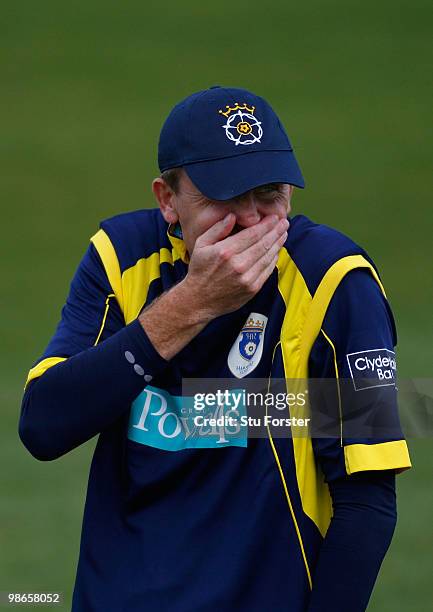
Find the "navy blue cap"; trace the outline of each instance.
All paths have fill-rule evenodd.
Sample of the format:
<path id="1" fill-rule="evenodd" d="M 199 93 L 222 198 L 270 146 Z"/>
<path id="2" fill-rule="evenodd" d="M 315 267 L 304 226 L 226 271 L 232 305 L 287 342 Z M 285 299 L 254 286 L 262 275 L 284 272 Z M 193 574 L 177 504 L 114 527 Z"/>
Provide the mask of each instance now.
<path id="1" fill-rule="evenodd" d="M 287 183 L 303 188 L 304 180 L 287 135 L 277 115 L 264 99 L 244 89 L 215 87 L 192 94 L 174 107 L 163 125 L 159 139 L 158 160 L 160 171 L 179 167 L 183 167 L 194 184 L 207 198 L 218 200 L 226 200 L 240 195 L 258 186 L 269 183 Z"/>

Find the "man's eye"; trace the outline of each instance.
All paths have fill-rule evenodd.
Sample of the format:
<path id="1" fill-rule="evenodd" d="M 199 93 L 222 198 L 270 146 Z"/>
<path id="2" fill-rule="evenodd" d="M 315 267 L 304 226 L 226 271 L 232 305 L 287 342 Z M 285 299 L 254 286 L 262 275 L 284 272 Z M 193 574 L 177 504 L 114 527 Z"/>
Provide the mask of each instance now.
<path id="1" fill-rule="evenodd" d="M 279 194 L 280 192 L 279 186 L 276 184 L 269 184 L 260 187 L 256 189 L 256 193 L 258 196 L 275 195 Z"/>

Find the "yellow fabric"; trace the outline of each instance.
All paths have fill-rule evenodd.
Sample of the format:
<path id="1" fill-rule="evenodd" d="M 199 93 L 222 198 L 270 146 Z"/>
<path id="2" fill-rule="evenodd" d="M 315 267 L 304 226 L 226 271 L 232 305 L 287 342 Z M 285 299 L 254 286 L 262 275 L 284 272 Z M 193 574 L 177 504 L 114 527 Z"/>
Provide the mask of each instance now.
<path id="1" fill-rule="evenodd" d="M 167 263 L 173 265 L 175 261 L 187 257 L 186 248 L 182 239 L 168 235 L 173 247 L 171 251 L 167 248 L 163 248 L 158 252 L 152 253 L 149 257 L 139 259 L 136 263 L 121 274 L 119 262 L 114 248 L 108 236 L 103 230 L 99 230 L 91 239 L 101 258 L 109 281 L 124 317 L 126 324 L 132 322 L 139 314 L 147 298 L 148 290 L 151 282 L 160 277 L 160 264 Z"/>
<path id="2" fill-rule="evenodd" d="M 394 469 L 401 471 L 411 468 L 411 463 L 407 445 L 405 440 L 398 440 L 389 442 L 374 444 L 352 444 L 344 447 L 344 455 L 347 474 L 351 474 L 357 472 L 371 470 L 381 470 Z"/>
<path id="3" fill-rule="evenodd" d="M 336 288 L 347 273 L 351 270 L 358 268 L 368 268 L 379 285 L 386 298 L 386 296 L 383 286 L 373 266 L 361 255 L 354 255 L 345 257 L 339 260 L 330 267 L 324 276 L 315 293 L 310 305 L 310 311 L 306 319 L 303 334 L 301 346 L 301 360 L 303 364 L 307 360 L 315 340 L 319 334 L 326 311 Z"/>
<path id="4" fill-rule="evenodd" d="M 109 294 L 106 299 L 105 304 L 105 309 L 100 329 L 94 344 L 95 347 L 98 343 L 100 339 L 104 329 L 109 309 L 110 301 L 110 299 L 115 297 L 115 294 Z"/>
<path id="5" fill-rule="evenodd" d="M 284 472 L 281 463 L 276 447 L 274 443 L 269 425 L 267 425 L 267 432 L 271 446 L 275 459 L 282 483 L 289 509 L 294 525 L 301 551 L 301 553 L 306 571 L 310 589 L 312 589 L 312 577 L 308 561 L 299 526 L 296 517 L 287 484 L 284 476 Z M 266 404 L 266 415 L 268 414 Z"/>
<path id="6" fill-rule="evenodd" d="M 48 369 L 61 362 L 67 359 L 64 357 L 49 357 L 39 362 L 35 367 L 30 370 L 26 381 L 25 386 L 26 387 L 30 381 L 40 376 L 45 373 Z"/>
<path id="7" fill-rule="evenodd" d="M 171 223 L 167 231 L 167 235 L 173 248 L 176 253 L 176 258 L 180 258 L 184 263 L 188 264 L 190 260 L 185 243 L 184 243 L 183 239 L 179 238 L 172 233 L 173 228 Z"/>
<path id="8" fill-rule="evenodd" d="M 146 301 L 149 287 L 154 280 L 160 277 L 160 265 L 163 263 L 168 263 L 172 265 L 181 256 L 176 252 L 163 247 L 159 252 L 154 253 L 148 257 L 138 260 L 136 264 L 124 271 L 121 281 L 122 283 L 122 291 L 124 298 L 124 305 L 123 312 L 126 324 L 131 322 L 138 316 Z"/>
<path id="9" fill-rule="evenodd" d="M 286 379 L 290 379 L 290 392 L 296 393 L 305 390 L 293 388 L 297 384 L 301 385 L 308 377 L 308 359 L 301 360 L 300 348 L 303 328 L 311 307 L 312 297 L 301 274 L 285 249 L 282 249 L 277 264 L 279 277 L 278 286 L 286 307 L 286 312 L 281 331 L 281 349 Z M 316 464 L 311 438 L 303 435 L 299 432 L 293 431 L 293 446 L 298 486 L 304 512 L 310 517 L 324 536 L 329 525 L 332 513 L 332 505 L 328 487 L 324 481 L 323 475 Z"/>
<path id="10" fill-rule="evenodd" d="M 373 266 L 361 255 L 348 256 L 338 260 L 326 273 L 312 297 L 301 274 L 285 249 L 282 249 L 277 264 L 279 277 L 278 286 L 286 307 L 286 312 L 281 331 L 281 349 L 285 375 L 290 382 L 290 392 L 303 392 L 302 386 L 308 377 L 308 360 L 313 345 L 321 329 L 325 314 L 336 288 L 347 273 L 355 268 L 368 268 L 385 296 L 385 291 Z M 303 509 L 316 525 L 323 536 L 327 533 L 332 514 L 332 504 L 328 488 L 320 468 L 315 459 L 311 438 L 303 432 L 293 429 L 292 439 L 298 487 Z M 346 466 L 349 474 L 360 469 L 397 469 L 409 467 L 410 463 L 406 443 L 402 442 L 391 443 L 390 449 L 399 448 L 399 452 L 376 452 L 373 445 L 361 445 L 364 449 L 358 462 L 355 448 L 344 452 L 352 461 L 346 460 Z M 302 416 L 308 416 L 307 411 L 304 407 Z M 371 451 L 371 459 L 366 458 Z M 362 465 L 375 467 L 361 467 Z"/>
<path id="11" fill-rule="evenodd" d="M 330 345 L 333 352 L 334 369 L 337 382 L 337 392 L 339 408 L 340 432 L 340 446 L 343 447 L 343 426 L 342 403 L 341 398 L 340 379 L 337 358 L 335 345 L 322 328 L 321 332 L 327 341 Z"/>
<path id="12" fill-rule="evenodd" d="M 104 230 L 100 229 L 91 239 L 103 263 L 109 282 L 123 313 L 124 310 L 124 303 L 120 267 L 116 253 L 110 239 Z"/>

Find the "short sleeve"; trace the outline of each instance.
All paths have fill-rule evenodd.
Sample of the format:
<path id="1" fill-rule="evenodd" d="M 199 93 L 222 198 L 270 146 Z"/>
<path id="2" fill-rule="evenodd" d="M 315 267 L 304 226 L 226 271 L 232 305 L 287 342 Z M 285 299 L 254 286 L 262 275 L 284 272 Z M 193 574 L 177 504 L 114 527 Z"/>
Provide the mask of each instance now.
<path id="1" fill-rule="evenodd" d="M 309 360 L 309 378 L 317 381 L 317 390 L 311 395 L 312 415 L 325 412 L 338 427 L 333 429 L 333 435 L 321 434 L 320 429 L 313 432 L 313 450 L 328 482 L 358 472 L 376 470 L 390 470 L 401 471 L 411 466 L 408 450 L 401 430 L 398 409 L 395 347 L 397 342 L 395 323 L 390 307 L 377 282 L 367 270 L 357 269 L 348 273 L 336 290 L 326 313 L 321 331 L 312 348 Z"/>
<path id="2" fill-rule="evenodd" d="M 43 374 L 46 370 L 60 362 L 88 348 L 94 346 L 121 329 L 125 324 L 121 311 L 111 287 L 102 263 L 94 245 L 90 244 L 82 259 L 72 280 L 68 296 L 61 313 L 61 317 L 55 332 L 42 355 L 33 366 L 28 375 L 27 383 Z"/>

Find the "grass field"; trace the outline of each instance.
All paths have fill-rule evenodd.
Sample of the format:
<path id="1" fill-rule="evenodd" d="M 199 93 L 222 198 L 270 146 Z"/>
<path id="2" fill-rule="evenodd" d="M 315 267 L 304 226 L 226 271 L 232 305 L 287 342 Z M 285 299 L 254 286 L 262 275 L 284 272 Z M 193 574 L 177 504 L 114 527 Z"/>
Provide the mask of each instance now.
<path id="1" fill-rule="evenodd" d="M 25 373 L 44 348 L 54 328 L 74 270 L 101 218 L 120 212 L 154 205 L 149 184 L 156 171 L 156 147 L 160 126 L 171 106 L 185 95 L 213 84 L 247 87 L 268 98 L 285 123 L 307 182 L 307 190 L 295 194 L 294 209 L 347 233 L 366 248 L 379 266 L 399 328 L 399 369 L 401 377 L 432 377 L 431 264 L 432 210 L 430 204 L 431 136 L 428 132 L 431 103 L 429 80 L 432 62 L 430 3 L 424 0 L 365 0 L 292 3 L 276 0 L 267 7 L 255 0 L 247 4 L 222 1 L 210 4 L 189 0 L 179 3 L 91 1 L 73 0 L 67 3 L 25 0 L 3 6 L 0 42 L 2 126 L 0 144 L 2 175 L 0 194 L 2 210 L 2 272 L 1 431 L 0 590 L 58 590 L 65 593 L 65 610 L 69 609 L 79 542 L 79 534 L 89 463 L 94 441 L 51 464 L 38 463 L 27 454 L 17 438 L 17 421 Z M 432 440 L 410 440 L 414 469 L 399 478 L 399 525 L 369 608 L 373 612 L 425 612 L 433 599 L 431 568 L 433 493 L 431 474 Z"/>

